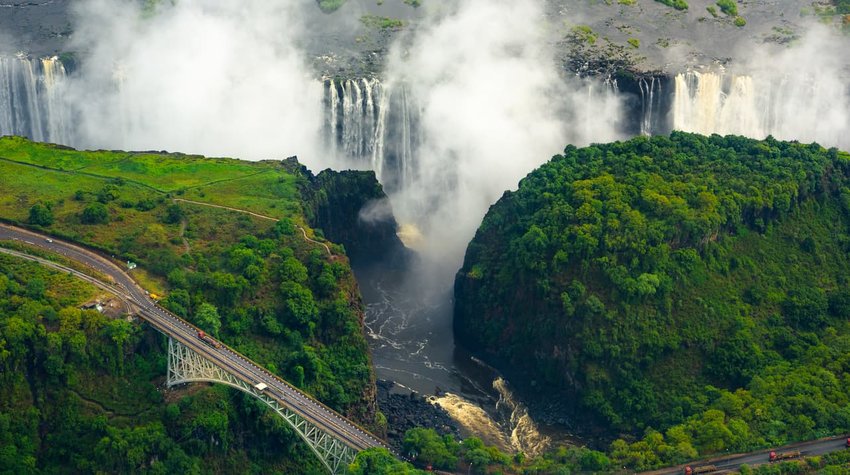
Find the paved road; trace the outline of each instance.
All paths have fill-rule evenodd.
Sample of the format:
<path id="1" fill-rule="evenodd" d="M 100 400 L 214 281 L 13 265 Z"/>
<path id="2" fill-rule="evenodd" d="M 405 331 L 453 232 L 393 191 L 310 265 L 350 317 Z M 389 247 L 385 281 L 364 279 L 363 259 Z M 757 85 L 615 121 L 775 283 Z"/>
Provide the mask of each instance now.
<path id="1" fill-rule="evenodd" d="M 800 451 L 802 457 L 821 455 L 846 449 L 845 444 L 850 434 L 843 436 L 798 443 L 772 449 L 768 449 L 750 453 L 732 455 L 683 465 L 649 472 L 642 472 L 646 475 L 683 474 L 685 465 L 695 468 L 707 465 L 714 465 L 718 471 L 708 473 L 721 473 L 738 469 L 742 465 L 746 464 L 751 467 L 769 463 L 769 453 L 774 450 L 777 454 L 793 451 Z"/>
<path id="2" fill-rule="evenodd" d="M 383 442 L 335 412 L 225 345 L 217 349 L 201 341 L 197 336 L 198 329 L 187 322 L 159 307 L 135 281 L 118 266 L 102 256 L 75 245 L 0 223 L 0 240 L 15 240 L 63 255 L 112 278 L 114 283 L 99 285 L 107 288 L 124 300 L 134 304 L 139 315 L 161 332 L 180 342 L 249 384 L 265 383 L 268 387 L 265 392 L 293 412 L 308 420 L 352 448 L 362 450 L 373 447 L 387 447 Z"/>

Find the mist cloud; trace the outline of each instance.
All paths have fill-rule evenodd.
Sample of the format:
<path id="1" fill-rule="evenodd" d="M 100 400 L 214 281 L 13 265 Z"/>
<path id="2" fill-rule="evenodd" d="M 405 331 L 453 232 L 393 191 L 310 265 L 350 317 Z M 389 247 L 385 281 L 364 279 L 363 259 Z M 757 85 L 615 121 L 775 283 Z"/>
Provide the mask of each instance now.
<path id="1" fill-rule="evenodd" d="M 441 264 L 440 281 L 451 282 L 451 275 L 460 265 L 464 250 L 488 208 L 505 190 L 515 188 L 519 179 L 560 151 L 567 142 L 581 143 L 617 137 L 614 125 L 619 108 L 617 100 L 608 101 L 605 94 L 594 95 L 584 84 L 565 84 L 558 71 L 550 43 L 547 39 L 542 0 L 468 0 L 443 4 L 438 15 L 406 41 L 399 44 L 389 62 L 388 76 L 391 83 L 403 82 L 422 106 L 421 125 L 422 144 L 417 152 L 413 183 L 392 197 L 401 222 L 416 222 L 425 237 L 423 252 L 427 260 Z"/>
<path id="2" fill-rule="evenodd" d="M 359 220 L 366 223 L 371 224 L 386 222 L 394 218 L 392 206 L 388 198 L 370 200 L 364 204 L 359 212 L 358 217 Z"/>
<path id="3" fill-rule="evenodd" d="M 317 146 L 321 114 L 321 85 L 311 75 L 302 55 L 294 45 L 300 33 L 298 2 L 272 1 L 220 2 L 212 0 L 182 0 L 173 4 L 162 2 L 157 14 L 144 14 L 136 1 L 85 0 L 76 9 L 75 49 L 82 52 L 84 68 L 74 86 L 72 97 L 79 109 L 81 142 L 83 146 L 134 149 L 160 149 L 212 155 L 228 155 L 247 159 L 276 158 L 297 154 L 308 163 L 319 159 Z"/>
<path id="4" fill-rule="evenodd" d="M 751 71 L 755 86 L 761 95 L 770 98 L 769 103 L 773 104 L 764 132 L 785 140 L 815 141 L 827 146 L 838 146 L 850 150 L 850 87 L 848 81 L 850 72 L 847 68 L 850 63 L 847 53 L 850 49 L 850 39 L 820 25 L 813 25 L 797 43 L 778 52 L 752 51 L 741 60 L 745 68 Z"/>

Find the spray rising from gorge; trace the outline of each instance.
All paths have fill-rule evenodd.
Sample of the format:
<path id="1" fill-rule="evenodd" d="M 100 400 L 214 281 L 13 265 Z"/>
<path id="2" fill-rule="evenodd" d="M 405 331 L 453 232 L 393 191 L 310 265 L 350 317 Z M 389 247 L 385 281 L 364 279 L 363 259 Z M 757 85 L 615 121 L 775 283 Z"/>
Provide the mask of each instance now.
<path id="1" fill-rule="evenodd" d="M 303 2 L 217 2 L 206 0 L 162 2 L 154 14 L 143 12 L 136 1 L 87 0 L 77 7 L 74 48 L 87 53 L 80 59 L 81 67 L 67 92 L 80 121 L 77 133 L 78 144 L 83 146 L 134 149 L 166 149 L 192 153 L 233 156 L 250 159 L 280 158 L 297 153 L 310 165 L 321 166 L 319 147 L 321 129 L 322 85 L 313 79 L 303 53 L 294 45 L 303 32 L 299 11 L 306 7 Z"/>

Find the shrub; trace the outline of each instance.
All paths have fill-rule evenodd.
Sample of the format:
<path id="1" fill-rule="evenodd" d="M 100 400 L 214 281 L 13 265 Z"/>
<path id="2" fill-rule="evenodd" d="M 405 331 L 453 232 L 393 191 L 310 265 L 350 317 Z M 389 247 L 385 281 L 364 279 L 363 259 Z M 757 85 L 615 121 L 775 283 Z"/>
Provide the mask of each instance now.
<path id="1" fill-rule="evenodd" d="M 54 217 L 50 205 L 40 204 L 42 203 L 37 203 L 31 207 L 29 214 L 28 223 L 31 224 L 41 226 L 49 226 L 54 222 Z"/>
<path id="2" fill-rule="evenodd" d="M 182 208 L 178 204 L 174 203 L 167 207 L 166 214 L 164 218 L 164 222 L 168 224 L 176 224 L 180 222 L 183 218 L 184 214 Z"/>
<path id="3" fill-rule="evenodd" d="M 737 16 L 738 11 L 737 10 L 737 5 L 735 0 L 718 0 L 717 5 L 724 14 L 728 16 Z"/>
<path id="4" fill-rule="evenodd" d="M 109 212 L 107 207 L 101 203 L 97 202 L 89 205 L 83 210 L 81 217 L 81 222 L 85 224 L 105 224 L 109 222 Z"/>
<path id="5" fill-rule="evenodd" d="M 676 9 L 679 10 L 684 10 L 688 9 L 688 3 L 684 0 L 655 0 L 661 3 Z"/>

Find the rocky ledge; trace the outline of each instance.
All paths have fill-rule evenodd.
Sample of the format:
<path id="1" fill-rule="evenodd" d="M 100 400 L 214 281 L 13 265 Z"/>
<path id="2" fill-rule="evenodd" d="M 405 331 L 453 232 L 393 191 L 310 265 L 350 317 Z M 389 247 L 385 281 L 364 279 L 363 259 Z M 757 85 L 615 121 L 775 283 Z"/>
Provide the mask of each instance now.
<path id="1" fill-rule="evenodd" d="M 386 416 L 388 424 L 387 436 L 390 443 L 396 450 L 401 448 L 404 435 L 407 430 L 416 427 L 432 428 L 442 435 L 453 435 L 456 439 L 461 437 L 458 427 L 445 410 L 427 401 L 425 397 L 397 385 L 393 381 L 379 380 L 376 382 L 378 403 L 381 412 Z"/>

